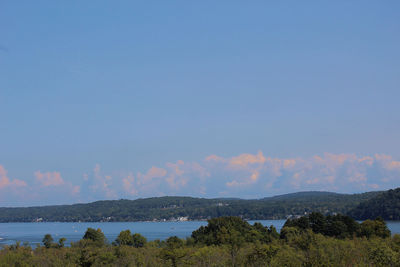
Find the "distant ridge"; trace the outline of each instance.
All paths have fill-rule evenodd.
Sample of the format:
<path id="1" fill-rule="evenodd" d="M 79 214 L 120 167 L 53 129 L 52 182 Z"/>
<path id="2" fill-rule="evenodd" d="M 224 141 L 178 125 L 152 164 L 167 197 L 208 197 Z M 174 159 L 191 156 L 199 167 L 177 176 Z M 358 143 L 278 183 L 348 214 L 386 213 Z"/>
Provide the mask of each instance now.
<path id="1" fill-rule="evenodd" d="M 262 199 L 264 200 L 277 199 L 286 199 L 301 198 L 305 197 L 306 198 L 314 197 L 329 196 L 342 196 L 351 195 L 349 194 L 342 194 L 333 192 L 325 191 L 302 191 L 300 192 L 290 193 L 286 194 L 278 195 L 270 197 L 266 197 Z"/>
<path id="2" fill-rule="evenodd" d="M 400 188 L 396 188 L 383 192 L 372 198 L 366 201 L 362 202 L 356 207 L 348 212 L 349 215 L 357 219 L 362 220 L 369 219 L 373 219 L 377 217 L 381 217 L 386 220 L 400 220 Z"/>
<path id="3" fill-rule="evenodd" d="M 157 221 L 180 220 L 203 220 L 214 217 L 225 216 L 239 216 L 245 219 L 255 220 L 268 219 L 283 219 L 295 215 L 302 215 L 314 211 L 318 211 L 324 214 L 347 213 L 361 203 L 378 195 L 382 192 L 370 192 L 359 194 L 340 194 L 331 192 L 309 191 L 281 195 L 259 199 L 218 198 L 210 199 L 202 198 L 169 196 L 130 200 L 125 199 L 117 200 L 103 200 L 85 204 L 59 205 L 37 207 L 15 208 L 0 208 L 0 222 L 43 222 L 48 221 L 71 222 L 130 221 Z"/>

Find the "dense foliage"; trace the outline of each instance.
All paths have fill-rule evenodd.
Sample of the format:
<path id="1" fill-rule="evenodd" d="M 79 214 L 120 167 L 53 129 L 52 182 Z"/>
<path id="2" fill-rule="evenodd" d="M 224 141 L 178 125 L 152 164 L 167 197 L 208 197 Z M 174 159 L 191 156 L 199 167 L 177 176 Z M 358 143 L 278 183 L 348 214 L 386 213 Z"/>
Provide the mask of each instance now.
<path id="1" fill-rule="evenodd" d="M 238 217 L 221 217 L 208 220 L 208 226 L 202 226 L 197 230 L 192 233 L 192 237 L 196 243 L 199 243 L 207 245 L 216 245 L 236 243 L 253 242 L 259 241 L 265 243 L 270 242 L 273 238 L 277 238 L 279 235 L 274 226 L 269 227 L 265 227 L 259 223 L 252 225 Z"/>
<path id="2" fill-rule="evenodd" d="M 362 202 L 355 208 L 349 211 L 348 214 L 351 216 L 361 220 L 369 219 L 370 218 L 381 217 L 386 220 L 400 220 L 400 188 L 396 188 L 398 189 L 389 190 L 377 195 L 369 200 Z"/>
<path id="3" fill-rule="evenodd" d="M 100 247 L 106 244 L 106 238 L 104 234 L 101 230 L 100 228 L 96 230 L 92 228 L 88 228 L 83 237 L 83 240 L 88 241 L 96 245 L 96 246 L 100 246 Z"/>
<path id="4" fill-rule="evenodd" d="M 374 220 L 367 220 L 359 224 L 352 218 L 348 216 L 337 214 L 339 215 L 331 215 L 325 216 L 320 213 L 314 212 L 307 216 L 303 216 L 299 218 L 287 220 L 281 232 L 283 237 L 290 227 L 295 227 L 301 230 L 311 229 L 315 233 L 319 233 L 328 236 L 339 238 L 350 238 L 356 236 L 369 238 L 375 236 L 385 238 L 390 236 L 390 231 L 387 227 L 383 219 L 379 217 Z"/>
<path id="5" fill-rule="evenodd" d="M 356 225 L 362 228 L 358 223 L 345 216 L 325 216 L 315 213 L 302 219 L 289 220 L 284 227 L 279 235 L 273 227 L 265 227 L 259 224 L 251 225 L 237 217 L 229 217 L 215 218 L 208 221 L 208 225 L 193 232 L 191 237 L 185 240 L 173 236 L 164 241 L 157 240 L 148 242 L 139 234 L 132 234 L 129 230 L 122 231 L 112 245 L 103 242 L 103 236 L 100 229 L 88 229 L 81 241 L 72 244 L 69 248 L 53 243 L 53 239 L 49 233 L 43 239 L 44 246 L 40 246 L 34 249 L 26 245 L 22 246 L 18 243 L 11 246 L 7 246 L 0 250 L 0 266 L 376 266 L 400 266 L 400 235 L 389 236 L 379 234 L 386 226 L 384 221 L 380 219 L 368 222 L 365 233 L 356 231 L 357 235 L 341 234 L 332 236 L 328 228 L 333 227 L 334 222 L 341 222 L 349 226 L 344 230 L 347 234 Z M 137 240 L 144 241 L 138 245 L 135 241 L 135 235 Z"/>
<path id="6" fill-rule="evenodd" d="M 345 214 L 360 203 L 377 195 L 380 192 L 372 192 L 361 194 L 354 194 L 350 195 L 325 192 L 302 192 L 255 200 L 229 199 L 209 199 L 185 197 L 165 197 L 130 200 L 99 201 L 87 204 L 83 204 L 37 207 L 21 208 L 0 208 L 0 222 L 30 222 L 41 221 L 86 222 L 109 221 L 141 221 L 164 220 L 172 220 L 182 217 L 186 217 L 190 220 L 203 220 L 223 216 L 239 216 L 246 219 L 285 219 L 291 215 L 301 215 L 315 211 L 325 214 L 341 213 Z"/>

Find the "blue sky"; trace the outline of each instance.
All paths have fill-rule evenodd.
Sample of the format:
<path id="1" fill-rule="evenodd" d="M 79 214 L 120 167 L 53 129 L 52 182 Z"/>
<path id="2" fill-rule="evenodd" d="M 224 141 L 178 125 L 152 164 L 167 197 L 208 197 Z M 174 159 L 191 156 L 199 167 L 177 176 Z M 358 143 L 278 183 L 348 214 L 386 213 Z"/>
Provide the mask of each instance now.
<path id="1" fill-rule="evenodd" d="M 84 1 L 1 1 L 0 9 L 0 206 L 17 206 L 85 202 L 100 199 L 132 198 L 165 195 L 189 195 L 205 197 L 236 197 L 253 198 L 305 190 L 324 190 L 349 193 L 392 188 L 400 185 L 400 87 L 400 3 L 396 1 L 251 1 L 158 1 Z"/>

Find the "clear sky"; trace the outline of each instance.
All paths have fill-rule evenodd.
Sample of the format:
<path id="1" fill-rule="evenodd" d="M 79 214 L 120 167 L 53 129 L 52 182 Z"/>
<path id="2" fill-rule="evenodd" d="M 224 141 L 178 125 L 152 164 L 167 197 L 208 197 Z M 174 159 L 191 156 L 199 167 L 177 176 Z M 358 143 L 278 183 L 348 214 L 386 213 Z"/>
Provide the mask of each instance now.
<path id="1" fill-rule="evenodd" d="M 400 1 L 118 1 L 5 1 L 0 3 L 0 206 L 18 206 L 86 202 L 101 199 L 134 198 L 167 195 L 186 195 L 200 197 L 232 197 L 255 198 L 305 190 L 321 190 L 351 193 L 400 187 Z"/>

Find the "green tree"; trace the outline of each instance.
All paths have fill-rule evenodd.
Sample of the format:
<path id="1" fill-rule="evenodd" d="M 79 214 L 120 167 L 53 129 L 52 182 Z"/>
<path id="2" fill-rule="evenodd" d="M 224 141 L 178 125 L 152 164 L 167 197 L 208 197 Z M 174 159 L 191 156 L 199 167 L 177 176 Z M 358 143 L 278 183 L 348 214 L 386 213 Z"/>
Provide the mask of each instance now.
<path id="1" fill-rule="evenodd" d="M 122 245 L 133 246 L 133 238 L 131 233 L 130 230 L 124 230 L 126 231 L 121 231 L 116 240 L 115 241 L 116 244 L 120 246 Z"/>
<path id="2" fill-rule="evenodd" d="M 132 238 L 133 242 L 133 246 L 137 248 L 142 247 L 147 243 L 147 239 L 145 237 L 138 233 L 134 233 L 136 234 L 133 234 Z"/>
<path id="3" fill-rule="evenodd" d="M 325 231 L 326 227 L 326 219 L 324 215 L 318 212 L 312 212 L 309 216 L 309 220 L 311 228 L 315 233 L 322 233 Z"/>
<path id="4" fill-rule="evenodd" d="M 277 239 L 279 238 L 279 234 L 276 228 L 272 225 L 268 228 L 268 232 L 269 234 L 271 239 Z"/>
<path id="5" fill-rule="evenodd" d="M 53 238 L 50 234 L 46 234 L 43 239 L 42 242 L 46 248 L 50 248 L 53 244 L 54 239 Z"/>
<path id="6" fill-rule="evenodd" d="M 58 246 L 60 248 L 64 247 L 66 239 L 66 238 L 63 237 L 59 239 L 57 247 Z"/>
<path id="7" fill-rule="evenodd" d="M 192 232 L 192 236 L 196 243 L 200 243 L 208 245 L 216 245 L 227 244 L 232 243 L 234 239 L 241 242 L 244 241 L 253 241 L 252 237 L 255 235 L 251 234 L 251 230 L 255 229 L 247 222 L 238 217 L 229 216 L 227 217 L 222 217 L 210 219 L 207 226 L 202 226 L 197 230 Z M 240 236 L 237 236 L 236 233 L 240 233 Z"/>
<path id="8" fill-rule="evenodd" d="M 284 227 L 295 227 L 303 231 L 310 229 L 315 233 L 320 233 L 327 236 L 331 236 L 339 238 L 352 237 L 359 232 L 359 224 L 351 217 L 339 214 L 331 216 L 332 215 L 325 216 L 317 212 L 313 212 L 307 216 L 299 217 L 301 218 L 291 219 L 287 220 Z"/>
<path id="9" fill-rule="evenodd" d="M 391 233 L 387 226 L 385 222 L 382 218 L 379 217 L 374 220 L 366 220 L 360 224 L 360 235 L 365 237 L 370 238 L 375 236 L 384 238 L 389 237 L 390 237 Z"/>
<path id="10" fill-rule="evenodd" d="M 106 239 L 103 232 L 102 232 L 100 228 L 96 230 L 92 228 L 88 228 L 83 237 L 84 240 L 89 240 L 93 242 L 96 245 L 100 246 L 104 246 L 106 242 Z"/>
<path id="11" fill-rule="evenodd" d="M 284 226 L 281 230 L 280 234 L 280 238 L 283 239 L 287 242 L 289 242 L 294 239 L 300 235 L 300 230 L 296 227 Z"/>
<path id="12" fill-rule="evenodd" d="M 256 242 L 253 246 L 249 253 L 247 255 L 247 266 L 269 266 L 273 257 L 276 255 L 279 250 L 279 247 L 270 245 L 262 244 Z"/>
<path id="13" fill-rule="evenodd" d="M 183 240 L 179 238 L 176 236 L 171 236 L 173 237 L 169 237 L 166 241 L 166 244 L 168 248 L 172 249 L 177 248 L 181 248 L 184 244 Z"/>
<path id="14" fill-rule="evenodd" d="M 186 251 L 184 247 L 183 249 L 184 244 L 183 240 L 175 236 L 172 236 L 167 239 L 165 243 L 166 243 L 166 247 L 162 249 L 161 254 L 162 257 L 164 261 L 170 261 L 172 266 L 174 267 L 178 266 L 179 262 L 185 257 L 186 253 Z"/>

